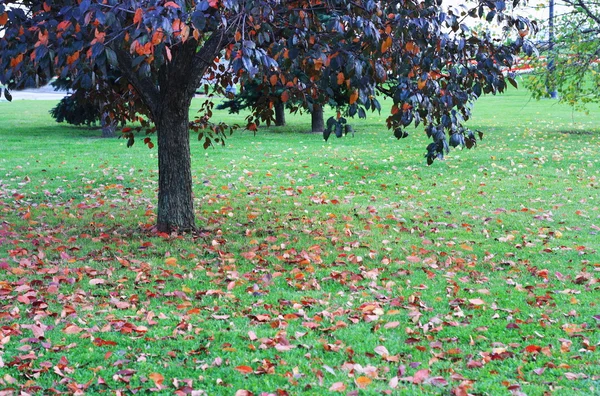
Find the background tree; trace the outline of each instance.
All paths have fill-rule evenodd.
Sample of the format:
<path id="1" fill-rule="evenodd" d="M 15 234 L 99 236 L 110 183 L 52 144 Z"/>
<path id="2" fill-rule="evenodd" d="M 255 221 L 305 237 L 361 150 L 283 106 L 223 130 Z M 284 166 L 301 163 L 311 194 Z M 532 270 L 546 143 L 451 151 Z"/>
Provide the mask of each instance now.
<path id="1" fill-rule="evenodd" d="M 586 105 L 590 103 L 600 103 L 600 71 L 599 67 L 600 47 L 600 3 L 581 0 L 562 0 L 562 4 L 568 6 L 568 11 L 560 14 L 555 20 L 555 33 L 556 37 L 552 51 L 547 44 L 543 56 L 533 62 L 535 71 L 525 80 L 527 86 L 532 92 L 533 97 L 537 99 L 550 96 L 550 91 L 555 88 L 558 93 L 560 101 L 572 105 L 578 110 L 587 111 Z"/>
<path id="2" fill-rule="evenodd" d="M 365 116 L 366 111 L 380 111 L 377 90 L 393 98 L 394 105 L 388 124 L 397 137 L 408 124 L 424 122 L 433 141 L 426 152 L 429 163 L 447 151 L 446 134 L 454 141 L 466 134 L 462 123 L 469 117 L 469 104 L 483 93 L 503 92 L 507 84 L 500 68 L 512 65 L 516 53 L 526 44 L 521 38 L 501 47 L 489 36 L 475 36 L 462 20 L 468 16 L 502 24 L 509 29 L 525 29 L 528 21 L 506 13 L 506 2 L 481 0 L 472 10 L 460 12 L 442 10 L 441 0 L 354 1 L 344 0 L 304 0 L 281 2 L 266 0 L 149 0 L 142 2 L 134 0 L 51 0 L 31 2 L 26 9 L 21 1 L 0 0 L 0 28 L 4 34 L 0 39 L 0 82 L 19 89 L 37 78 L 69 77 L 82 89 L 93 89 L 95 76 L 106 77 L 110 68 L 118 69 L 147 110 L 147 118 L 138 119 L 157 134 L 159 179 L 157 229 L 163 231 L 195 229 L 189 139 L 189 110 L 194 94 L 203 81 L 216 80 L 216 89 L 221 91 L 242 75 L 262 75 L 275 85 L 280 83 L 285 87 L 281 98 L 293 96 L 306 102 L 309 109 L 326 102 L 337 93 L 348 100 L 339 103 L 338 117 L 328 121 L 329 130 L 338 131 L 344 114 Z M 201 131 L 206 146 L 220 139 L 226 128 L 210 123 L 213 104 L 209 98 L 202 106 L 202 116 L 192 123 L 192 129 Z M 254 130 L 265 113 L 259 111 L 248 119 L 247 129 Z M 218 56 L 231 61 L 233 72 L 227 73 Z M 280 68 L 292 74 L 279 73 Z"/>
<path id="3" fill-rule="evenodd" d="M 121 75 L 119 71 L 111 68 L 105 77 L 97 77 L 92 89 L 86 89 L 79 87 L 68 78 L 60 78 L 50 83 L 58 90 L 65 90 L 73 92 L 61 100 L 49 113 L 59 122 L 66 122 L 73 125 L 85 125 L 90 126 L 100 124 L 102 131 L 102 137 L 114 137 L 117 124 L 123 125 L 128 122 L 137 120 L 138 115 L 147 115 L 147 109 L 135 94 L 135 90 L 130 89 L 128 82 Z"/>

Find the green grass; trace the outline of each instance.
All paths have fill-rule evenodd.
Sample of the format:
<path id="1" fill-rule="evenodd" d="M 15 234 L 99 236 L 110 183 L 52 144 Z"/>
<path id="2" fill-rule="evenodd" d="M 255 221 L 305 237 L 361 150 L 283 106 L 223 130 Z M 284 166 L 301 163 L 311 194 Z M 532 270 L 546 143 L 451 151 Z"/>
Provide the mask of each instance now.
<path id="1" fill-rule="evenodd" d="M 365 121 L 355 121 L 356 136 L 324 142 L 320 136 L 306 133 L 311 121 L 305 116 L 289 116 L 287 128 L 260 128 L 257 134 L 237 131 L 224 146 L 206 150 L 193 138 L 194 189 L 198 224 L 205 230 L 200 236 L 152 236 L 157 185 L 156 152 L 138 142 L 128 150 L 123 139 L 99 139 L 99 131 L 54 124 L 48 114 L 53 102 L 21 101 L 0 104 L 0 336 L 0 389 L 46 394 L 54 390 L 71 393 L 162 392 L 201 390 L 209 394 L 235 394 L 237 390 L 285 394 L 333 394 L 339 388 L 364 394 L 449 394 L 460 387 L 473 394 L 502 395 L 520 390 L 526 394 L 587 395 L 600 393 L 598 305 L 600 260 L 599 252 L 600 118 L 596 111 L 587 117 L 550 101 L 528 101 L 527 92 L 514 90 L 503 96 L 483 98 L 476 105 L 471 127 L 486 133 L 476 150 L 456 151 L 427 168 L 423 156 L 427 142 L 420 129 L 399 142 L 384 128 L 384 115 L 373 114 Z M 218 113 L 215 119 L 241 123 L 244 118 Z"/>

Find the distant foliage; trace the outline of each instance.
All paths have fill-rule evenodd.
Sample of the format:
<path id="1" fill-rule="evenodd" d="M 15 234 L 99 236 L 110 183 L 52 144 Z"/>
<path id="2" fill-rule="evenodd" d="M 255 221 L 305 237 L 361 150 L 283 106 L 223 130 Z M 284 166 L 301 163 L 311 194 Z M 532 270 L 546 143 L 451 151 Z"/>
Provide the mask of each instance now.
<path id="1" fill-rule="evenodd" d="M 532 96 L 537 99 L 549 97 L 552 91 L 556 91 L 561 102 L 569 104 L 577 110 L 587 112 L 591 103 L 600 103 L 600 45 L 600 5 L 593 2 L 582 0 L 568 0 L 564 2 L 571 6 L 570 11 L 556 18 L 556 36 L 552 50 L 547 45 L 542 57 L 533 60 L 535 71 L 525 79 L 525 84 L 532 92 Z"/>
<path id="2" fill-rule="evenodd" d="M 90 102 L 77 100 L 75 94 L 63 97 L 56 106 L 49 111 L 51 115 L 58 123 L 66 122 L 70 124 L 78 126 L 83 125 L 88 126 L 92 126 L 96 124 L 100 121 L 100 110 L 97 106 Z"/>

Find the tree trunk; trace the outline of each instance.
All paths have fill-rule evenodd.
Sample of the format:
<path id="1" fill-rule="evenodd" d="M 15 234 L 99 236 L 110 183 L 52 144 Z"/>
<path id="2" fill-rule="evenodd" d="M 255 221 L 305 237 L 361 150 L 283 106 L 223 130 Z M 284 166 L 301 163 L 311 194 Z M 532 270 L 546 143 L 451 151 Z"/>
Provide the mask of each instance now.
<path id="1" fill-rule="evenodd" d="M 311 111 L 312 131 L 314 133 L 320 133 L 324 131 L 325 127 L 323 111 L 323 107 L 320 105 L 315 104 L 314 103 L 312 113 Z"/>
<path id="2" fill-rule="evenodd" d="M 104 113 L 101 118 L 101 122 L 102 138 L 110 138 L 115 137 L 115 132 L 117 124 L 115 121 L 110 118 L 109 114 L 105 113 Z"/>
<path id="3" fill-rule="evenodd" d="M 195 220 L 193 203 L 189 129 L 189 115 L 190 101 L 176 95 L 170 95 L 169 100 L 164 100 L 164 106 L 156 122 L 158 139 L 159 181 L 157 230 L 161 232 L 188 231 L 195 229 Z"/>
<path id="4" fill-rule="evenodd" d="M 275 125 L 278 126 L 283 126 L 286 124 L 285 117 L 285 106 L 283 102 L 277 102 L 274 107 L 275 113 Z"/>

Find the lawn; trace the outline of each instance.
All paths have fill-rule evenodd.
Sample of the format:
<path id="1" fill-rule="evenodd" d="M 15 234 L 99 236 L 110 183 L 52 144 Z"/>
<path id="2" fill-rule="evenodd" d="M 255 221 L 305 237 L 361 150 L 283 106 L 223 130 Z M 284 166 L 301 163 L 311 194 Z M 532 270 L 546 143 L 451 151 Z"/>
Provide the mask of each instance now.
<path id="1" fill-rule="evenodd" d="M 123 139 L 99 139 L 100 131 L 55 124 L 48 113 L 54 102 L 20 101 L 0 104 L 0 392 L 96 394 L 139 393 L 233 395 L 357 394 L 600 395 L 600 114 L 594 109 L 588 117 L 550 101 L 529 101 L 527 92 L 511 90 L 507 95 L 485 98 L 476 104 L 470 126 L 486 134 L 475 150 L 455 150 L 428 168 L 423 157 L 427 141 L 421 130 L 413 130 L 409 138 L 397 142 L 384 127 L 385 115 L 371 114 L 366 121 L 354 121 L 356 135 L 324 142 L 319 135 L 307 134 L 311 120 L 305 115 L 289 116 L 287 128 L 260 128 L 258 133 L 236 132 L 224 146 L 202 150 L 202 143 L 193 138 L 194 194 L 200 234 L 180 236 L 152 234 L 158 177 L 156 149 L 148 149 L 140 138 L 130 150 Z M 215 119 L 241 123 L 244 118 L 218 113 Z"/>

